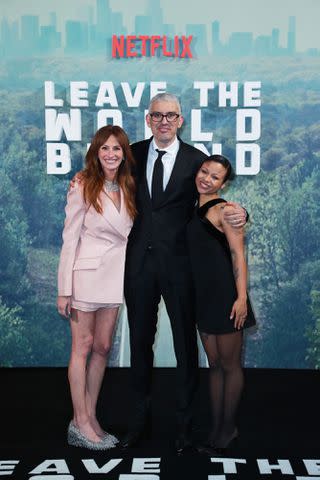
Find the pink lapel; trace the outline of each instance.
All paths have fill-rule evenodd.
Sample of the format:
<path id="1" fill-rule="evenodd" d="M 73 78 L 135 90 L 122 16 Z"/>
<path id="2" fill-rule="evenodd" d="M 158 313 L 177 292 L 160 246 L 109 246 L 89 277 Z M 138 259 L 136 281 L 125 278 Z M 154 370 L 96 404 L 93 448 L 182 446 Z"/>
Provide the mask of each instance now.
<path id="1" fill-rule="evenodd" d="M 122 189 L 120 187 L 120 194 L 121 200 L 120 213 L 117 208 L 111 199 L 105 191 L 102 194 L 101 199 L 102 197 L 103 214 L 102 214 L 104 218 L 119 234 L 125 238 L 127 238 L 129 232 L 132 224 L 132 221 L 125 207 L 124 197 Z"/>

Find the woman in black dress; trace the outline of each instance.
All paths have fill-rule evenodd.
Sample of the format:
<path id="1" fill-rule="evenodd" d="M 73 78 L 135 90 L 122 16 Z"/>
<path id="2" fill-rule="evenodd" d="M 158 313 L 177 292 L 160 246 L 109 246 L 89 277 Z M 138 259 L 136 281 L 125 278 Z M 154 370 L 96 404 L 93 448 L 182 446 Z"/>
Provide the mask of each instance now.
<path id="1" fill-rule="evenodd" d="M 234 228 L 224 220 L 224 213 L 229 208 L 226 202 L 218 194 L 224 187 L 232 172 L 230 162 L 222 155 L 211 155 L 202 165 L 196 176 L 196 184 L 199 194 L 199 203 L 193 218 L 188 226 L 188 239 L 196 299 L 196 320 L 203 346 L 207 356 L 210 369 L 210 388 L 213 418 L 213 427 L 210 435 L 209 444 L 214 447 L 225 448 L 239 435 L 235 421 L 236 412 L 243 386 L 243 376 L 241 364 L 243 329 L 256 324 L 246 290 L 247 282 L 247 269 L 245 257 L 243 228 Z"/>

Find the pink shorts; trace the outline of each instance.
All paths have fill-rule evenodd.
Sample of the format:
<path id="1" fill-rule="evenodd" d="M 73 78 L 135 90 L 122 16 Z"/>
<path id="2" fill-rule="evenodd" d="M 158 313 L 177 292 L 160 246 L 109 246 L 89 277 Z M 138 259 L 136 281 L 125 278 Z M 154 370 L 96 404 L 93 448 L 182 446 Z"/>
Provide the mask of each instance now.
<path id="1" fill-rule="evenodd" d="M 100 309 L 104 309 L 117 308 L 121 306 L 121 303 L 94 303 L 78 301 L 72 299 L 71 308 L 85 312 L 92 312 L 96 311 Z"/>

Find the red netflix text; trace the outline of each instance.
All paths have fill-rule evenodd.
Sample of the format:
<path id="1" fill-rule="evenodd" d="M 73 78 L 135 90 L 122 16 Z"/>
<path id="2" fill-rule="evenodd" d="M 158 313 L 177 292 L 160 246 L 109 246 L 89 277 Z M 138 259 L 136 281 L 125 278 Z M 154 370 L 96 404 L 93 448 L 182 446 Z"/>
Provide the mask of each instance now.
<path id="1" fill-rule="evenodd" d="M 176 35 L 172 38 L 165 35 L 164 36 L 156 35 L 138 35 L 122 35 L 118 36 L 113 34 L 112 39 L 112 58 L 146 57 L 160 56 L 167 57 L 192 58 L 191 44 L 193 36 L 180 36 Z"/>

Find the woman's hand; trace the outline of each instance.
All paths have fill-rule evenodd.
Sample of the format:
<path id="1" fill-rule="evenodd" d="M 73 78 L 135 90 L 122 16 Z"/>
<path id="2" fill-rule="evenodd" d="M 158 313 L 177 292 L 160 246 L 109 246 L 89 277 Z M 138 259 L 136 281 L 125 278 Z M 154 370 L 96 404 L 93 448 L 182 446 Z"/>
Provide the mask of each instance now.
<path id="1" fill-rule="evenodd" d="M 234 328 L 238 329 L 239 330 L 244 325 L 247 315 L 247 302 L 246 298 L 237 298 L 233 305 L 230 317 L 231 320 L 235 319 L 234 320 Z"/>
<path id="2" fill-rule="evenodd" d="M 70 318 L 71 314 L 71 297 L 69 296 L 58 296 L 57 299 L 57 307 L 59 314 L 67 318 Z"/>

